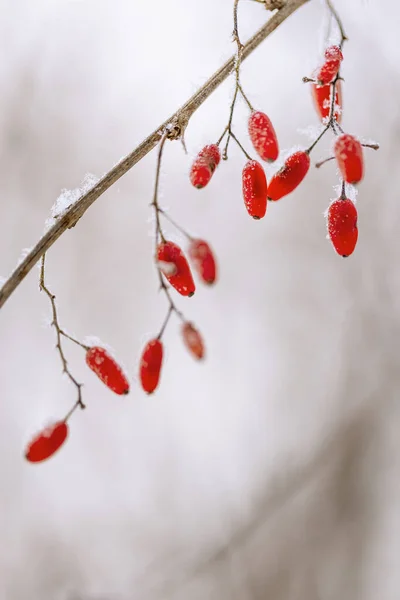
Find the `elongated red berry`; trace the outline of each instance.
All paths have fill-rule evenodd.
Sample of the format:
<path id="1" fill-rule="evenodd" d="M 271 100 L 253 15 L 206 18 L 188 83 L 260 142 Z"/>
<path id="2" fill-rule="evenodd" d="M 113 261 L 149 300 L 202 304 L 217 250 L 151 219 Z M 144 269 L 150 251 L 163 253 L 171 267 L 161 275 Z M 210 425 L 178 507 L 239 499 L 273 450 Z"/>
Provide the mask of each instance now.
<path id="1" fill-rule="evenodd" d="M 181 295 L 192 297 L 195 291 L 195 286 L 189 265 L 180 247 L 171 241 L 160 242 L 157 248 L 157 261 L 164 263 L 170 263 L 174 268 L 169 273 L 167 269 L 161 269 L 164 275 L 169 282 Z"/>
<path id="2" fill-rule="evenodd" d="M 262 160 L 270 162 L 274 161 L 277 159 L 279 152 L 278 142 L 275 130 L 270 119 L 265 113 L 258 111 L 253 111 L 250 116 L 248 122 L 248 130 L 251 141 L 255 150 L 261 158 Z"/>
<path id="3" fill-rule="evenodd" d="M 193 186 L 200 189 L 206 186 L 210 181 L 212 176 L 212 172 L 209 165 L 206 161 L 198 159 L 192 165 L 190 172 L 190 180 Z"/>
<path id="4" fill-rule="evenodd" d="M 242 185 L 244 202 L 249 215 L 256 219 L 260 219 L 265 216 L 267 205 L 267 182 L 264 170 L 260 163 L 254 160 L 249 160 L 244 166 L 242 174 Z"/>
<path id="5" fill-rule="evenodd" d="M 146 345 L 143 351 L 140 362 L 139 373 L 140 380 L 143 390 L 149 394 L 153 393 L 157 387 L 159 382 L 163 358 L 163 345 L 160 339 L 151 339 Z"/>
<path id="6" fill-rule="evenodd" d="M 334 153 L 343 178 L 347 183 L 356 184 L 363 178 L 364 168 L 363 153 L 361 143 L 353 136 L 349 134 L 341 134 L 336 140 L 334 147 Z"/>
<path id="7" fill-rule="evenodd" d="M 51 457 L 62 446 L 66 439 L 68 434 L 68 427 L 67 423 L 63 421 L 59 421 L 47 427 L 36 435 L 29 443 L 25 451 L 25 458 L 30 462 L 34 463 L 41 462 Z"/>
<path id="8" fill-rule="evenodd" d="M 129 383 L 121 368 L 115 360 L 104 348 L 97 346 L 93 346 L 86 351 L 86 362 L 89 367 L 101 380 L 107 387 L 117 394 L 121 395 L 128 394 L 130 388 Z"/>
<path id="9" fill-rule="evenodd" d="M 343 257 L 348 257 L 353 253 L 358 239 L 357 216 L 357 211 L 355 205 L 350 199 L 344 198 L 339 198 L 332 203 L 328 210 L 327 221 L 328 235 L 337 253 Z"/>
<path id="10" fill-rule="evenodd" d="M 215 144 L 211 144 L 204 147 L 198 154 L 198 158 L 204 159 L 208 163 L 209 167 L 213 173 L 216 168 L 219 164 L 221 159 L 220 148 Z"/>
<path id="11" fill-rule="evenodd" d="M 331 83 L 335 78 L 340 68 L 340 61 L 336 59 L 327 60 L 319 70 L 317 76 L 317 80 L 320 85 L 325 85 Z"/>
<path id="12" fill-rule="evenodd" d="M 320 68 L 318 72 L 316 77 L 319 84 L 323 85 L 331 83 L 337 75 L 340 68 L 341 63 L 343 59 L 343 55 L 339 46 L 331 46 L 325 50 L 325 62 Z"/>
<path id="13" fill-rule="evenodd" d="M 278 200 L 283 197 L 294 191 L 304 178 L 308 171 L 310 166 L 310 159 L 308 153 L 304 151 L 298 151 L 287 158 L 283 166 L 272 178 L 268 187 L 268 199 L 274 201 Z"/>
<path id="14" fill-rule="evenodd" d="M 311 87 L 315 107 L 321 120 L 327 119 L 330 115 L 331 101 L 331 94 L 332 86 L 329 84 L 321 86 L 316 84 L 312 84 Z M 341 81 L 337 80 L 335 87 L 335 109 L 334 116 L 337 122 L 340 124 L 342 119 L 342 94 Z"/>
<path id="15" fill-rule="evenodd" d="M 189 322 L 185 322 L 182 326 L 182 332 L 183 340 L 186 346 L 189 351 L 195 358 L 201 360 L 204 356 L 204 344 L 201 336 L 197 329 Z"/>
<path id="16" fill-rule="evenodd" d="M 210 285 L 214 283 L 217 277 L 217 267 L 214 255 L 208 243 L 201 239 L 192 239 L 190 243 L 188 251 L 190 259 L 192 262 L 199 276 L 203 282 Z"/>
<path id="17" fill-rule="evenodd" d="M 205 187 L 209 182 L 214 172 L 220 161 L 221 156 L 219 148 L 215 143 L 204 147 L 198 154 L 191 167 L 190 174 L 190 178 L 192 185 L 199 189 Z"/>

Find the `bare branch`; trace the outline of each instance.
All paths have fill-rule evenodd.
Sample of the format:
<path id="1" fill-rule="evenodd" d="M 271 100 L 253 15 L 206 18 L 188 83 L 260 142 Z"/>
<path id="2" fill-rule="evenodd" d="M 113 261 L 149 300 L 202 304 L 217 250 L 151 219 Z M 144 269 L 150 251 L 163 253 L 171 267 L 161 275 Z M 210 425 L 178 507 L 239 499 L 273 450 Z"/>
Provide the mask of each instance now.
<path id="1" fill-rule="evenodd" d="M 43 255 L 67 229 L 74 226 L 93 203 L 117 181 L 154 148 L 160 140 L 167 126 L 174 125 L 178 134 L 182 135 L 191 116 L 229 75 L 234 70 L 236 57 L 233 56 L 178 110 L 166 121 L 162 124 L 135 149 L 110 170 L 106 175 L 58 218 L 56 222 L 44 235 L 6 281 L 0 291 L 0 309 L 7 300 Z M 286 4 L 276 13 L 269 20 L 243 47 L 240 60 L 245 60 L 259 45 L 293 13 L 309 0 L 288 0 Z"/>

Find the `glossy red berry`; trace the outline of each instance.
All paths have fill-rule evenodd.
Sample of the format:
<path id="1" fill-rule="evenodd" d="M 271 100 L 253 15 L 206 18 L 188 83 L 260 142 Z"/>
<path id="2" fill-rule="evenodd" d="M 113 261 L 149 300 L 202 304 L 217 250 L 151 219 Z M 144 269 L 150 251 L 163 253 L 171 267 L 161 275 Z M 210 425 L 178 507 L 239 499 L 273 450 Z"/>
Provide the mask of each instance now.
<path id="1" fill-rule="evenodd" d="M 310 159 L 308 153 L 304 151 L 298 151 L 287 158 L 283 166 L 272 178 L 268 187 L 268 199 L 274 201 L 278 200 L 292 192 L 301 183 L 308 171 L 310 166 Z"/>
<path id="2" fill-rule="evenodd" d="M 209 245 L 206 241 L 199 239 L 192 239 L 190 243 L 188 251 L 190 259 L 192 262 L 199 276 L 204 283 L 209 284 L 213 284 L 217 277 L 217 267 L 214 255 Z"/>
<path id="3" fill-rule="evenodd" d="M 363 178 L 364 168 L 363 153 L 361 143 L 353 136 L 349 134 L 341 134 L 336 140 L 334 147 L 334 153 L 341 173 L 343 178 L 347 183 L 356 184 Z"/>
<path id="4" fill-rule="evenodd" d="M 49 458 L 62 446 L 66 439 L 68 434 L 68 427 L 67 423 L 63 421 L 59 421 L 49 426 L 37 434 L 29 443 L 25 452 L 25 458 L 30 462 L 34 463 L 41 462 Z"/>
<path id="5" fill-rule="evenodd" d="M 341 63 L 343 59 L 343 55 L 339 46 L 331 46 L 325 50 L 325 62 L 320 68 L 317 74 L 317 80 L 319 84 L 323 85 L 331 83 L 337 75 L 340 68 Z"/>
<path id="6" fill-rule="evenodd" d="M 317 80 L 320 85 L 325 85 L 331 83 L 335 78 L 340 68 L 340 61 L 336 59 L 332 59 L 326 61 L 323 65 L 318 72 L 317 76 Z"/>
<path id="7" fill-rule="evenodd" d="M 163 345 L 160 339 L 153 339 L 147 343 L 143 351 L 140 362 L 139 373 L 140 380 L 143 390 L 149 394 L 153 393 L 157 387 L 159 382 L 163 358 Z"/>
<path id="8" fill-rule="evenodd" d="M 332 86 L 329 84 L 321 86 L 316 84 L 311 84 L 312 94 L 315 107 L 321 120 L 327 119 L 330 115 L 331 99 L 331 94 Z M 334 116 L 337 122 L 340 124 L 342 119 L 342 93 L 341 82 L 340 80 L 335 83 L 335 109 Z"/>
<path id="9" fill-rule="evenodd" d="M 260 163 L 254 160 L 249 160 L 244 166 L 242 174 L 242 185 L 244 202 L 249 215 L 256 219 L 260 219 L 265 216 L 267 205 L 267 182 L 264 170 Z"/>
<path id="10" fill-rule="evenodd" d="M 101 380 L 107 387 L 117 394 L 121 395 L 128 394 L 130 388 L 129 383 L 121 368 L 111 355 L 102 347 L 94 346 L 87 350 L 86 355 L 86 362 L 89 367 Z"/>
<path id="11" fill-rule="evenodd" d="M 210 181 L 212 176 L 212 172 L 209 165 L 206 161 L 198 159 L 192 165 L 190 172 L 190 180 L 193 186 L 200 189 L 206 186 Z"/>
<path id="12" fill-rule="evenodd" d="M 216 144 L 212 144 L 206 146 L 199 152 L 192 165 L 190 172 L 190 178 L 192 185 L 199 189 L 205 187 L 209 182 L 214 172 L 220 161 L 221 156 L 219 148 Z"/>
<path id="13" fill-rule="evenodd" d="M 172 270 L 162 267 L 161 270 L 163 274 L 169 282 L 181 295 L 192 297 L 195 291 L 195 286 L 189 265 L 180 247 L 171 241 L 160 242 L 157 248 L 157 261 L 167 266 L 171 263 Z"/>
<path id="14" fill-rule="evenodd" d="M 328 235 L 337 253 L 343 257 L 348 257 L 353 253 L 358 239 L 357 216 L 357 211 L 355 205 L 350 199 L 344 198 L 339 198 L 332 203 L 328 210 L 327 221 Z"/>
<path id="15" fill-rule="evenodd" d="M 270 162 L 277 160 L 279 149 L 276 133 L 271 121 L 267 115 L 259 111 L 253 111 L 250 116 L 248 122 L 248 130 L 251 141 L 255 150 L 261 158 L 262 160 Z"/>
<path id="16" fill-rule="evenodd" d="M 197 329 L 189 322 L 185 322 L 182 326 L 182 332 L 183 340 L 186 346 L 189 351 L 195 358 L 201 360 L 204 356 L 205 351 L 204 348 L 204 344 L 201 336 Z"/>

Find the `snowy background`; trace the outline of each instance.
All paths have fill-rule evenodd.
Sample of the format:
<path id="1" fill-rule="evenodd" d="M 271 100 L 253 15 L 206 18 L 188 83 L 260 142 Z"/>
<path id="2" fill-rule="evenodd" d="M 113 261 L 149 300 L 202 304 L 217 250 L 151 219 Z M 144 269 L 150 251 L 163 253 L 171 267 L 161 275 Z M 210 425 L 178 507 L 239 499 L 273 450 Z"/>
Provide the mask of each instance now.
<path id="1" fill-rule="evenodd" d="M 26 441 L 47 421 L 65 414 L 75 399 L 75 390 L 61 375 L 47 298 L 38 291 L 38 271 L 36 267 L 0 312 L 1 433 L 0 438 L 0 600 L 217 600 L 222 598 L 292 600 L 399 600 L 400 590 L 398 559 L 400 548 L 399 373 L 400 294 L 399 243 L 400 53 L 397 28 L 400 11 L 396 0 L 336 0 L 351 41 L 345 46 L 344 127 L 353 134 L 379 140 L 383 149 L 366 153 L 366 177 L 359 187 L 359 244 L 351 259 L 340 260 L 326 239 L 324 213 L 338 180 L 333 163 L 311 173 L 298 191 L 269 208 L 265 219 L 257 223 L 247 216 L 241 196 L 242 154 L 232 143 L 230 161 L 219 167 L 209 187 L 200 192 L 189 186 L 187 173 L 193 154 L 219 136 L 226 123 L 233 82 L 225 83 L 194 116 L 186 133 L 189 157 L 178 143 L 167 143 L 161 183 L 162 202 L 185 228 L 209 240 L 219 257 L 220 281 L 212 290 L 199 286 L 193 299 L 178 299 L 179 305 L 198 325 L 206 340 L 208 357 L 205 365 L 196 364 L 182 347 L 177 320 L 172 320 L 166 334 L 167 356 L 158 393 L 148 399 L 136 384 L 138 357 L 145 341 L 158 330 L 166 309 L 165 298 L 157 292 L 150 208 L 155 166 L 154 151 L 106 193 L 48 254 L 47 279 L 58 300 L 61 324 L 80 338 L 93 334 L 114 348 L 133 380 L 131 395 L 120 398 L 107 391 L 85 365 L 81 349 L 65 345 L 74 374 L 85 382 L 84 395 L 89 409 L 72 417 L 69 443 L 50 462 L 31 466 L 21 458 Z M 34 245 L 62 188 L 76 189 L 88 172 L 99 177 L 183 103 L 231 54 L 231 1 L 0 0 L 0 198 L 0 274 L 6 278 L 27 246 Z M 322 2 L 313 0 L 297 12 L 247 60 L 243 68 L 243 85 L 254 105 L 271 115 L 283 149 L 311 142 L 307 128 L 319 125 L 307 88 L 300 80 L 318 64 L 324 11 Z M 241 35 L 244 40 L 267 18 L 262 6 L 244 1 L 240 8 Z M 246 106 L 239 104 L 234 127 L 246 145 Z M 316 148 L 315 160 L 329 153 L 329 141 Z"/>

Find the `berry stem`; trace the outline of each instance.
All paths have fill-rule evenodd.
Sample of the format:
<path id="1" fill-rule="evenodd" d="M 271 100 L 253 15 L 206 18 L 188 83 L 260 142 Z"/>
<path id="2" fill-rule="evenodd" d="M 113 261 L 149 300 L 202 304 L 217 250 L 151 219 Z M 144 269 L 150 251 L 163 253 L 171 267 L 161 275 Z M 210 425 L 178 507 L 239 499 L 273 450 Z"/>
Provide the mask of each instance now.
<path id="1" fill-rule="evenodd" d="M 248 160 L 252 160 L 251 156 L 249 155 L 233 132 L 232 130 L 230 133 L 230 135 L 234 140 L 242 151 Z"/>
<path id="2" fill-rule="evenodd" d="M 161 227 L 160 214 L 162 214 L 176 227 L 191 239 L 191 237 L 176 223 L 170 218 L 164 210 L 160 208 L 158 201 L 159 181 L 164 147 L 166 141 L 171 134 L 171 133 L 167 127 L 163 133 L 159 145 L 159 149 L 157 158 L 156 173 L 153 197 L 151 204 L 154 207 L 156 228 L 155 235 L 155 257 L 157 257 L 157 253 L 159 238 L 164 243 L 166 240 Z M 180 318 L 184 321 L 184 315 L 176 306 L 172 298 L 168 288 L 163 278 L 162 271 L 156 259 L 156 266 L 160 283 L 160 287 L 166 295 L 169 305 L 168 311 L 157 338 L 160 339 L 163 334 L 173 311 Z"/>
<path id="3" fill-rule="evenodd" d="M 181 226 L 173 219 L 171 218 L 169 214 L 164 211 L 165 210 L 159 207 L 158 212 L 162 214 L 168 221 L 190 241 L 192 241 L 194 238 Z"/>
<path id="4" fill-rule="evenodd" d="M 335 20 L 339 29 L 341 37 L 340 46 L 340 48 L 342 48 L 344 42 L 349 39 L 348 38 L 344 30 L 343 24 L 338 14 L 331 1 L 332 0 L 325 0 L 328 9 Z"/>
<path id="5" fill-rule="evenodd" d="M 343 178 L 342 183 L 340 199 L 343 200 L 347 199 L 346 198 L 345 187 L 345 182 Z"/>
<path id="6" fill-rule="evenodd" d="M 86 408 L 86 407 L 82 400 L 82 393 L 81 389 L 83 384 L 78 382 L 69 370 L 68 365 L 62 346 L 61 337 L 64 336 L 86 349 L 88 348 L 64 332 L 59 326 L 57 310 L 55 299 L 55 295 L 47 288 L 45 281 L 45 260 L 46 254 L 43 254 L 41 262 L 40 279 L 39 286 L 41 291 L 44 291 L 50 300 L 52 309 L 52 325 L 56 331 L 57 342 L 56 346 L 62 363 L 63 371 L 74 385 L 76 387 L 78 396 L 77 400 L 74 406 L 68 414 L 64 421 L 66 421 L 72 413 L 78 406 L 82 409 Z"/>
<path id="7" fill-rule="evenodd" d="M 336 158 L 334 156 L 330 156 L 332 157 L 329 157 L 316 163 L 315 166 L 316 168 L 320 168 L 322 166 L 327 162 L 332 160 Z"/>
<path id="8" fill-rule="evenodd" d="M 311 145 L 305 152 L 308 154 L 310 154 L 310 153 L 321 139 L 325 134 L 331 126 L 330 122 L 322 131 Z"/>
<path id="9" fill-rule="evenodd" d="M 243 89 L 240 82 L 240 70 L 244 47 L 240 40 L 238 26 L 238 8 L 239 0 L 234 0 L 233 9 L 233 22 L 234 24 L 232 37 L 237 46 L 237 50 L 234 63 L 235 87 L 233 98 L 230 106 L 228 123 L 217 144 L 218 146 L 227 132 L 228 133 L 222 156 L 223 161 L 228 159 L 228 149 L 231 137 L 234 138 L 238 145 L 249 159 L 251 159 L 242 146 L 234 135 L 232 129 L 233 115 L 239 91 L 250 109 L 250 110 L 254 110 Z"/>
<path id="10" fill-rule="evenodd" d="M 254 111 L 254 109 L 248 98 L 243 89 L 240 83 L 239 84 L 239 90 L 243 98 L 247 104 L 250 110 L 253 111 Z"/>
<path id="11" fill-rule="evenodd" d="M 380 149 L 380 145 L 377 143 L 362 143 L 361 145 L 364 147 L 369 148 L 374 150 L 378 150 Z"/>

